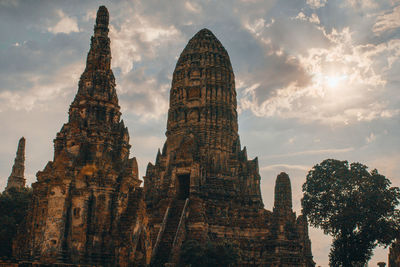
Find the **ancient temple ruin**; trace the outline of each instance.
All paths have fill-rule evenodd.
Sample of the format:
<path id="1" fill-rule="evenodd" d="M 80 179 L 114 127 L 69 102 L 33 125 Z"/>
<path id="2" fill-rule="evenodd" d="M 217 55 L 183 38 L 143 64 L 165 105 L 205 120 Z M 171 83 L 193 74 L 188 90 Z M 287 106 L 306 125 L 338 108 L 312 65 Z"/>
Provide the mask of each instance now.
<path id="1" fill-rule="evenodd" d="M 70 106 L 68 122 L 64 124 L 54 141 L 54 159 L 47 164 L 43 171 L 37 172 L 37 181 L 33 185 L 33 198 L 27 220 L 14 243 L 14 254 L 19 260 L 49 264 L 112 266 L 179 266 L 182 245 L 187 239 L 202 242 L 223 240 L 237 244 L 241 255 L 237 266 L 295 266 L 310 267 L 315 265 L 312 258 L 307 222 L 304 216 L 296 216 L 292 209 L 292 196 L 289 176 L 284 173 L 278 175 L 275 187 L 275 202 L 273 211 L 264 210 L 261 196 L 259 171 L 257 158 L 248 160 L 246 148 L 242 148 L 238 132 L 237 105 L 234 74 L 227 51 L 210 30 L 202 29 L 189 42 L 180 56 L 173 74 L 165 144 L 162 151 L 158 151 L 155 164 L 148 164 L 143 187 L 138 177 L 138 167 L 135 158 L 129 158 L 129 133 L 122 120 L 111 64 L 110 40 L 108 36 L 109 14 L 103 5 L 98 11 L 85 69 L 80 79 L 77 95 Z"/>
<path id="2" fill-rule="evenodd" d="M 12 171 L 8 179 L 7 184 L 5 191 L 12 189 L 10 188 L 20 189 L 25 187 L 25 183 L 26 181 L 24 176 L 25 164 L 25 138 L 21 137 L 19 141 L 17 150 L 16 155 L 12 169 Z"/>
<path id="3" fill-rule="evenodd" d="M 237 108 L 235 84 L 235 78 L 227 51 L 210 30 L 204 28 L 191 39 L 179 57 L 173 76 L 170 97 L 166 135 L 167 139 L 162 150 L 158 152 L 154 165 L 149 163 L 144 181 L 145 197 L 150 223 L 154 227 L 151 234 L 153 244 L 152 263 L 157 266 L 178 263 L 181 245 L 185 240 L 194 239 L 202 242 L 223 240 L 238 243 L 241 251 L 239 266 L 315 266 L 312 258 L 307 223 L 303 215 L 297 218 L 292 209 L 290 181 L 286 174 L 280 174 L 277 179 L 274 212 L 264 210 L 260 188 L 260 178 L 257 158 L 248 160 L 246 148 L 242 149 L 238 132 Z"/>
<path id="4" fill-rule="evenodd" d="M 121 114 L 115 87 L 115 79 L 110 66 L 111 62 L 110 41 L 108 34 L 109 13 L 103 5 L 98 11 L 89 53 L 87 57 L 86 67 L 80 79 L 78 91 L 69 109 L 69 119 L 54 139 L 54 159 L 47 164 L 43 171 L 37 172 L 37 181 L 33 185 L 33 201 L 26 227 L 26 232 L 20 234 L 16 254 L 17 258 L 46 263 L 61 263 L 84 264 L 107 266 L 126 266 L 130 263 L 141 264 L 148 263 L 151 255 L 150 228 L 147 224 L 143 193 L 138 176 L 138 166 L 135 158 L 129 158 L 130 147 L 128 130 L 120 118 Z"/>

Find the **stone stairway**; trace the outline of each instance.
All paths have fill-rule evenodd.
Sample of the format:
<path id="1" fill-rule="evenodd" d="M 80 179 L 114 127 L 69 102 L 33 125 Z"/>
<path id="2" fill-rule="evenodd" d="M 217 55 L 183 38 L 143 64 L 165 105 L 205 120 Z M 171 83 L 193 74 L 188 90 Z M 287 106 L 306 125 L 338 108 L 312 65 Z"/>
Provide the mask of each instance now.
<path id="1" fill-rule="evenodd" d="M 183 210 L 185 204 L 185 200 L 174 200 L 172 203 L 166 225 L 165 230 L 161 238 L 156 255 L 155 256 L 152 266 L 164 266 L 164 264 L 168 262 L 171 252 L 172 246 L 177 230 L 178 226 Z"/>
<path id="2" fill-rule="evenodd" d="M 121 235 L 124 236 L 129 236 L 128 232 L 130 231 L 130 227 L 133 225 L 137 218 L 136 217 L 138 210 L 139 205 L 138 204 L 139 201 L 142 196 L 142 190 L 133 190 L 135 191 L 129 193 L 128 201 L 128 205 L 125 211 L 121 216 L 119 226 L 119 230 Z"/>

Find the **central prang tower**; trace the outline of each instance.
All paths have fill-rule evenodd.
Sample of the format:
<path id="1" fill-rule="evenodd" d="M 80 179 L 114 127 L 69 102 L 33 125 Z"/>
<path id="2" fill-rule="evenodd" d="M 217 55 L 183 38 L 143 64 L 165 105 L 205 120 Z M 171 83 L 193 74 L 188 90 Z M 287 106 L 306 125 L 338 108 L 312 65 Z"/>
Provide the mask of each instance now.
<path id="1" fill-rule="evenodd" d="M 190 195 L 206 199 L 214 198 L 218 199 L 237 198 L 257 207 L 262 205 L 259 183 L 260 179 L 257 160 L 248 161 L 245 149 L 241 151 L 238 131 L 236 94 L 234 76 L 228 53 L 211 31 L 203 29 L 194 36 L 189 42 L 179 58 L 173 75 L 166 135 L 167 139 L 162 152 L 157 155 L 156 166 L 149 164 L 145 181 L 146 190 L 152 190 L 147 200 L 150 206 L 154 206 L 152 202 L 167 198 L 187 199 Z"/>
<path id="2" fill-rule="evenodd" d="M 238 244 L 243 256 L 237 266 L 313 266 L 311 251 L 308 246 L 307 223 L 302 220 L 297 222 L 291 206 L 290 180 L 287 188 L 279 182 L 278 203 L 290 202 L 290 205 L 279 206 L 279 212 L 270 212 L 263 209 L 260 187 L 260 178 L 257 158 L 248 161 L 245 147 L 242 151 L 238 131 L 237 107 L 234 75 L 228 53 L 211 31 L 203 29 L 191 39 L 181 54 L 173 73 L 166 135 L 167 139 L 162 150 L 157 153 L 155 165 L 149 163 L 144 181 L 145 199 L 152 229 L 152 241 L 153 245 L 152 262 L 153 266 L 163 266 L 167 263 L 174 264 L 179 263 L 180 247 L 185 240 L 194 239 L 201 242 L 212 241 L 230 241 Z M 286 242 L 285 231 L 285 224 L 290 224 L 292 236 L 296 238 L 296 242 Z M 290 198 L 285 201 L 281 199 L 289 196 L 284 193 L 290 194 Z M 288 258 L 289 265 L 284 264 Z"/>

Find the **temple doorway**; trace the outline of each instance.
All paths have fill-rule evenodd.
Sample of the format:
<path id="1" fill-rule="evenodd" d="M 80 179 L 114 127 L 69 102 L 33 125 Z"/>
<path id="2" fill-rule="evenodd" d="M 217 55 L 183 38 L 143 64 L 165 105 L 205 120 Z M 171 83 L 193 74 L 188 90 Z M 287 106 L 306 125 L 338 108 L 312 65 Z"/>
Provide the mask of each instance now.
<path id="1" fill-rule="evenodd" d="M 184 174 L 186 175 L 179 175 L 178 178 L 178 187 L 177 198 L 183 200 L 189 197 L 190 187 L 190 175 L 188 174 Z"/>

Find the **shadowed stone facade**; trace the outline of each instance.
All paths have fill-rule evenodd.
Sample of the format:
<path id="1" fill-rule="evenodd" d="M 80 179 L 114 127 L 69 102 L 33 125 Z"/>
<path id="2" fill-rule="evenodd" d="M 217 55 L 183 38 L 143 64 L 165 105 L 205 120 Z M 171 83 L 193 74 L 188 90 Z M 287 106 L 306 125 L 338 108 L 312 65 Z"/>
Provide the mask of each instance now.
<path id="1" fill-rule="evenodd" d="M 66 263 L 108 266 L 132 266 L 148 263 L 151 255 L 150 235 L 143 197 L 143 193 L 138 176 L 138 166 L 135 158 L 129 158 L 130 147 L 128 130 L 120 118 L 121 114 L 115 87 L 115 79 L 110 66 L 111 62 L 110 41 L 108 34 L 109 13 L 103 5 L 98 11 L 89 53 L 87 57 L 86 67 L 80 79 L 78 91 L 69 109 L 69 119 L 54 139 L 54 159 L 47 164 L 44 170 L 37 173 L 37 181 L 33 185 L 33 200 L 25 232 L 20 234 L 19 242 L 16 253 L 18 258 L 48 263 Z"/>
<path id="2" fill-rule="evenodd" d="M 280 174 L 277 179 L 274 212 L 264 210 L 260 188 L 260 178 L 257 158 L 248 160 L 246 149 L 241 147 L 238 131 L 235 79 L 228 53 L 210 30 L 202 29 L 191 39 L 181 54 L 173 74 L 166 135 L 167 139 L 162 150 L 158 152 L 155 164 L 149 163 L 144 181 L 145 196 L 150 222 L 154 227 L 151 233 L 153 243 L 152 264 L 160 266 L 166 263 L 175 264 L 179 261 L 180 248 L 184 240 L 195 239 L 201 242 L 227 240 L 239 245 L 242 257 L 238 265 L 247 266 L 314 266 L 312 258 L 307 223 L 303 215 L 297 218 L 292 208 L 290 181 L 286 174 Z"/>
<path id="3" fill-rule="evenodd" d="M 23 136 L 19 141 L 15 159 L 11 174 L 10 175 L 7 182 L 6 191 L 12 188 L 20 189 L 25 187 L 25 183 L 26 181 L 24 177 L 25 163 L 25 139 Z"/>

